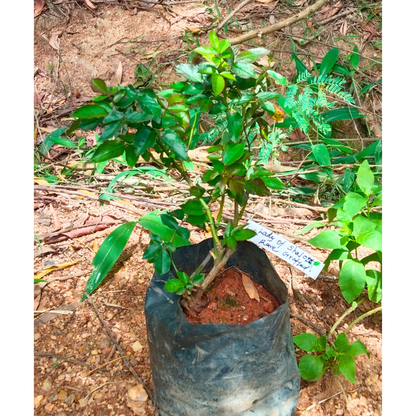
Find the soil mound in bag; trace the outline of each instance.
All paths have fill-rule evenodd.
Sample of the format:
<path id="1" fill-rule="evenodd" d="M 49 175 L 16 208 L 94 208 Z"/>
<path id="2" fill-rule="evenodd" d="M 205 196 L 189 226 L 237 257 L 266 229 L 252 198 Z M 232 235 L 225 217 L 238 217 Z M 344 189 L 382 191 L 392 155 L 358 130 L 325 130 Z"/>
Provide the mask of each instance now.
<path id="1" fill-rule="evenodd" d="M 253 280 L 266 288 L 278 301 L 280 306 L 268 316 L 246 325 L 209 324 L 193 325 L 188 322 L 180 304 L 180 296 L 164 291 L 164 285 L 168 279 L 175 277 L 173 271 L 163 275 L 154 274 L 146 295 L 145 310 L 150 358 L 154 390 L 154 400 L 161 416 L 294 416 L 299 395 L 300 375 L 295 356 L 289 317 L 288 296 L 287 289 L 264 252 L 250 241 L 237 242 L 237 250 L 227 262 L 226 267 L 236 267 L 250 276 Z M 212 238 L 196 245 L 177 248 L 173 256 L 177 268 L 189 275 L 202 263 L 212 246 Z M 212 260 L 205 269 L 210 270 L 213 264 Z"/>

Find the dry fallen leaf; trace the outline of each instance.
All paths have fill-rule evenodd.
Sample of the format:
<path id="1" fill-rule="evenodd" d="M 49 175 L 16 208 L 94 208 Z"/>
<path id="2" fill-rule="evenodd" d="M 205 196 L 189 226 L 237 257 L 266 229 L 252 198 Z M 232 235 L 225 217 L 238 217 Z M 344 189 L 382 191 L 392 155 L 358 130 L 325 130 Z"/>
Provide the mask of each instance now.
<path id="1" fill-rule="evenodd" d="M 254 0 L 257 2 L 267 4 L 271 2 L 272 1 L 274 0 Z M 303 0 L 306 1 L 308 0 Z"/>
<path id="2" fill-rule="evenodd" d="M 34 276 L 34 279 L 41 279 L 46 275 L 50 273 L 55 270 L 69 267 L 76 264 L 80 262 L 80 260 L 77 261 L 50 266 L 46 268 L 40 272 L 35 275 L 37 276 Z"/>
<path id="3" fill-rule="evenodd" d="M 109 85 L 113 87 L 115 87 L 121 84 L 123 70 L 122 69 L 122 65 L 121 60 L 118 65 L 117 71 Z"/>
<path id="4" fill-rule="evenodd" d="M 44 0 L 35 0 L 34 3 L 34 17 L 36 17 L 41 14 L 41 13 L 43 9 L 45 4 Z"/>
<path id="5" fill-rule="evenodd" d="M 92 249 L 93 249 L 94 252 L 97 253 L 99 249 L 99 245 L 98 240 L 99 239 L 95 238 Z"/>
<path id="6" fill-rule="evenodd" d="M 269 69 L 269 68 L 274 66 L 275 64 L 275 62 L 269 62 L 267 54 L 261 58 L 261 59 L 257 61 L 258 63 L 259 64 L 265 67 L 265 69 Z"/>
<path id="7" fill-rule="evenodd" d="M 343 35 L 346 35 L 348 29 L 348 25 L 346 20 L 345 19 L 341 25 L 340 29 L 340 33 Z"/>
<path id="8" fill-rule="evenodd" d="M 52 32 L 51 36 L 49 40 L 49 44 L 56 50 L 59 50 L 60 41 L 59 36 L 61 36 L 63 32 L 62 30 L 60 31 L 58 31 Z"/>
<path id="9" fill-rule="evenodd" d="M 97 7 L 95 6 L 94 5 L 90 0 L 84 0 L 85 2 L 90 8 L 94 9 Z"/>
<path id="10" fill-rule="evenodd" d="M 327 19 L 333 16 L 340 10 L 342 6 L 342 2 L 340 1 L 333 5 L 324 7 L 319 13 L 319 17 L 317 19 L 318 21 L 322 21 Z"/>
<path id="11" fill-rule="evenodd" d="M 245 290 L 250 298 L 251 299 L 256 299 L 260 303 L 260 299 L 259 294 L 255 286 L 252 281 L 248 276 L 243 273 L 242 276 L 242 282 Z"/>

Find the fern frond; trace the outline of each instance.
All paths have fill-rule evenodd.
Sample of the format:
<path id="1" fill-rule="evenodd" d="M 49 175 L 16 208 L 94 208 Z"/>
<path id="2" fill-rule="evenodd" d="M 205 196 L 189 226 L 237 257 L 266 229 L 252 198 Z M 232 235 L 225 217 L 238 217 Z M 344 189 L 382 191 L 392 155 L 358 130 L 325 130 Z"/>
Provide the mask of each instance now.
<path id="1" fill-rule="evenodd" d="M 296 94 L 298 90 L 298 86 L 294 84 L 291 85 L 290 84 L 287 90 L 285 102 L 285 107 L 289 108 L 290 109 L 294 107 L 295 105 L 295 100 Z"/>
<path id="2" fill-rule="evenodd" d="M 312 78 L 312 76 L 308 70 L 305 71 L 299 74 L 298 75 L 295 79 L 294 83 L 299 83 L 305 81 L 309 78 Z"/>
<path id="3" fill-rule="evenodd" d="M 298 126 L 303 132 L 307 134 L 309 130 L 309 125 L 310 125 L 308 121 L 302 113 L 298 112 L 294 112 L 293 111 L 292 116 L 295 120 L 297 122 Z"/>
<path id="4" fill-rule="evenodd" d="M 308 115 L 313 111 L 313 106 L 315 102 L 315 101 L 312 96 L 313 92 L 312 92 L 311 88 L 307 87 L 304 88 L 304 93 L 302 96 L 302 111 Z"/>

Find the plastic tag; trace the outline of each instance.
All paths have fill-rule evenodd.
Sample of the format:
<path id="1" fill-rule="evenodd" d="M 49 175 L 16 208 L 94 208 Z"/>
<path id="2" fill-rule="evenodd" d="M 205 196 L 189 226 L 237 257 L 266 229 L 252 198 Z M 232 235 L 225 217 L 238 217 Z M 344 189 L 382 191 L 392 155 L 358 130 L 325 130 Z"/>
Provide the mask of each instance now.
<path id="1" fill-rule="evenodd" d="M 324 267 L 324 263 L 318 260 L 302 249 L 286 240 L 281 236 L 253 221 L 249 220 L 245 228 L 247 228 L 257 232 L 257 235 L 249 240 L 264 249 L 276 255 L 288 263 L 292 265 L 310 277 L 316 279 Z"/>

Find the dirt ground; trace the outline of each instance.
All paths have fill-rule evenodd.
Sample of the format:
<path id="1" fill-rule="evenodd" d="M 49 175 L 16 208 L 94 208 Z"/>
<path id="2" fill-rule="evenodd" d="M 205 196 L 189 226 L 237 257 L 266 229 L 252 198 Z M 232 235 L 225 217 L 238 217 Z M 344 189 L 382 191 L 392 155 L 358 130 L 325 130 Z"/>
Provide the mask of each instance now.
<path id="1" fill-rule="evenodd" d="M 141 258 L 149 239 L 147 231 L 136 227 L 121 258 L 90 301 L 79 302 L 92 267 L 91 262 L 98 247 L 119 221 L 137 220 L 141 214 L 154 209 L 151 198 L 135 201 L 125 199 L 119 204 L 105 204 L 102 208 L 96 199 L 98 192 L 93 182 L 84 187 L 84 194 L 69 181 L 62 181 L 66 188 L 46 190 L 38 183 L 35 193 L 34 214 L 35 218 L 34 231 L 42 243 L 34 245 L 34 275 L 49 268 L 50 272 L 43 277 L 51 283 L 35 285 L 34 311 L 34 411 L 36 415 L 150 415 L 158 414 L 151 401 L 152 386 L 147 343 L 144 310 L 145 293 L 153 273 L 153 267 Z M 174 78 L 173 65 L 187 60 L 189 49 L 183 38 L 184 29 L 193 30 L 207 26 L 215 15 L 214 3 L 210 1 L 206 7 L 198 3 L 185 3 L 164 7 L 159 5 L 146 9 L 149 4 L 142 3 L 93 1 L 94 9 L 88 7 L 81 1 L 54 1 L 69 19 L 59 19 L 46 9 L 35 20 L 34 51 L 35 60 L 34 89 L 36 129 L 35 143 L 39 143 L 51 131 L 62 125 L 75 107 L 89 100 L 94 94 L 90 86 L 91 77 L 117 82 L 122 67 L 121 82 L 125 85 L 134 82 L 134 69 L 138 62 L 150 65 L 159 83 L 168 82 Z M 307 415 L 362 416 L 381 415 L 382 401 L 382 332 L 381 313 L 364 320 L 350 332 L 350 342 L 360 338 L 371 353 L 370 358 L 364 355 L 357 357 L 356 384 L 340 379 L 348 398 L 346 402 L 336 378 L 330 374 L 315 382 L 302 381 L 296 416 Z M 291 313 L 328 330 L 348 306 L 334 280 L 338 270 L 333 266 L 316 281 L 289 268 L 288 264 L 273 256 L 269 256 L 279 275 L 289 288 Z M 325 260 L 328 251 L 313 248 L 301 238 L 292 239 L 295 233 L 321 214 L 313 209 L 289 208 L 290 204 L 273 198 L 265 202 L 260 211 L 255 204 L 247 212 L 257 221 L 294 242 L 320 260 Z M 282 19 L 290 11 L 284 3 L 275 10 L 270 5 L 255 2 L 249 11 L 238 15 L 247 30 L 255 19 Z M 274 60 L 281 60 L 281 72 L 288 76 L 294 72 L 290 57 L 283 52 L 275 52 Z M 103 229 L 93 228 L 89 234 L 78 236 L 72 232 L 80 229 L 88 222 L 111 222 Z M 293 335 L 314 330 L 304 321 L 291 317 Z M 268 44 L 275 39 L 280 51 L 291 50 L 287 37 L 277 33 L 268 37 Z M 366 301 L 345 320 L 344 328 L 359 315 L 373 308 L 371 302 Z M 322 57 L 329 48 L 315 42 L 308 47 L 312 54 Z M 191 226 L 191 241 L 196 244 L 207 237 Z M 174 192 L 166 191 L 161 195 L 166 204 L 175 205 Z M 350 28 L 358 30 L 359 24 L 345 16 Z M 305 302 L 292 291 L 296 288 L 311 301 Z M 372 57 L 382 53 L 367 47 L 365 51 Z M 232 10 L 238 2 L 227 2 Z M 225 4 L 220 2 L 220 9 L 224 14 Z M 297 358 L 303 354 L 297 350 Z"/>

